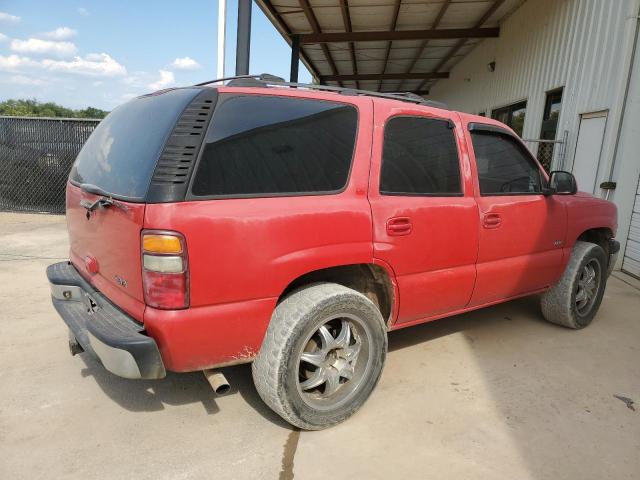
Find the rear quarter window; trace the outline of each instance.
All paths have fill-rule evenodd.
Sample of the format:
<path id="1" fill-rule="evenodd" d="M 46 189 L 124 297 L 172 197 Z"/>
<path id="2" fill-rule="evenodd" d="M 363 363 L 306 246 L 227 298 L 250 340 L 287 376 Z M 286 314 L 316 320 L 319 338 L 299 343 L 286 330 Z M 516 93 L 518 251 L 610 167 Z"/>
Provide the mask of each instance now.
<path id="1" fill-rule="evenodd" d="M 357 112 L 354 107 L 335 102 L 272 96 L 242 95 L 221 95 L 206 137 L 204 148 L 192 185 L 192 194 L 197 197 L 302 195 L 337 192 L 346 187 L 353 155 L 357 128 Z"/>
<path id="2" fill-rule="evenodd" d="M 114 109 L 98 126 L 91 135 L 78 155 L 70 174 L 70 180 L 77 184 L 92 184 L 115 196 L 143 201 L 159 156 L 180 114 L 200 91 L 199 89 L 177 89 L 162 93 L 143 96 L 132 100 Z"/>

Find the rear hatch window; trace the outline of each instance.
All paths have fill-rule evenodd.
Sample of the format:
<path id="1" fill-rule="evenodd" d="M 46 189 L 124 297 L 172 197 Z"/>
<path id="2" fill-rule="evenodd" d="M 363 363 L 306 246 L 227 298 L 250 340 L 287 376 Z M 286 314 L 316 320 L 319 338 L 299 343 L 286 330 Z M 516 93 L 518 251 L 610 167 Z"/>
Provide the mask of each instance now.
<path id="1" fill-rule="evenodd" d="M 357 130 L 357 112 L 354 107 L 343 103 L 288 97 L 252 95 L 220 95 L 213 117 L 206 135 L 204 146 L 192 186 L 192 195 L 196 198 L 321 194 L 341 191 L 346 185 L 352 160 Z"/>
<path id="2" fill-rule="evenodd" d="M 114 109 L 98 126 L 85 144 L 78 156 L 70 174 L 70 179 L 75 185 L 88 184 L 96 186 L 116 198 L 132 201 L 144 201 L 145 196 L 159 156 L 165 143 L 181 113 L 201 90 L 196 88 L 184 88 L 138 97 Z"/>

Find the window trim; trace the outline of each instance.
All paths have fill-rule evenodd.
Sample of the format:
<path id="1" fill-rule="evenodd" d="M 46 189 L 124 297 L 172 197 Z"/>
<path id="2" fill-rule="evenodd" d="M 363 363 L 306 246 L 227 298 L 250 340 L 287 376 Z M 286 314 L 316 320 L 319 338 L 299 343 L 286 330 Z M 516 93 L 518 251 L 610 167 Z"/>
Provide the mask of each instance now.
<path id="1" fill-rule="evenodd" d="M 380 154 L 380 158 L 379 175 L 377 188 L 380 196 L 413 197 L 444 197 L 465 197 L 465 183 L 463 180 L 463 171 L 461 161 L 460 149 L 456 134 L 456 125 L 450 118 L 437 117 L 433 115 L 399 114 L 388 116 L 385 121 L 382 134 L 382 148 Z M 422 193 L 400 192 L 388 192 L 381 190 L 382 176 L 382 171 L 384 160 L 384 156 L 385 136 L 387 127 L 391 120 L 397 118 L 414 118 L 446 122 L 452 131 L 454 143 L 456 148 L 456 155 L 458 159 L 458 167 L 460 192 L 450 193 Z"/>
<path id="2" fill-rule="evenodd" d="M 315 98 L 311 97 L 302 97 L 286 95 L 276 95 L 260 93 L 239 93 L 225 92 L 218 94 L 218 100 L 216 104 L 216 110 L 221 99 L 243 97 L 272 97 L 289 99 L 304 100 L 337 104 L 353 108 L 356 112 L 355 136 L 354 140 L 353 151 L 351 152 L 350 163 L 344 186 L 336 190 L 305 192 L 252 193 L 242 194 L 216 194 L 203 196 L 193 195 L 193 186 L 201 160 L 204 154 L 206 143 L 206 134 L 213 124 L 215 113 L 214 109 L 211 120 L 203 138 L 197 158 L 195 162 L 185 197 L 185 201 L 196 201 L 240 199 L 295 197 L 321 196 L 338 195 L 345 192 L 349 187 L 351 183 L 351 177 L 356 157 L 356 153 L 359 141 L 360 133 L 360 122 L 361 114 L 359 106 L 353 103 Z"/>
<path id="3" fill-rule="evenodd" d="M 479 195 L 482 197 L 505 196 L 544 196 L 542 190 L 548 181 L 546 173 L 537 160 L 524 144 L 519 136 L 515 133 L 498 126 L 490 124 L 486 124 L 478 122 L 470 122 L 467 127 L 470 133 L 476 131 L 492 133 L 509 137 L 514 140 L 520 150 L 524 152 L 525 156 L 536 166 L 540 177 L 540 192 L 508 192 L 482 193 L 480 187 L 480 177 L 478 171 L 478 166 L 472 137 L 470 138 L 473 151 L 473 159 L 476 169 L 475 181 L 477 181 Z"/>

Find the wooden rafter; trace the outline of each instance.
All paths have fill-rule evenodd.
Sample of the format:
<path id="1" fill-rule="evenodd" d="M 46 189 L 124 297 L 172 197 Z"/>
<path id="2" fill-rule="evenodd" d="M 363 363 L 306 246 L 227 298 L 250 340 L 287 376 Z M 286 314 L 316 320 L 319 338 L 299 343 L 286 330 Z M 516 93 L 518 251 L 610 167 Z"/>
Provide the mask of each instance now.
<path id="1" fill-rule="evenodd" d="M 396 0 L 392 17 L 392 20 L 390 24 L 390 30 L 395 31 L 397 24 L 399 13 L 401 6 L 402 0 Z M 392 45 L 392 41 L 389 41 L 387 44 L 385 56 L 383 65 L 382 74 L 386 73 L 387 66 L 389 58 Z M 381 90 L 382 86 L 382 80 L 380 80 L 378 84 L 378 90 Z"/>
<path id="2" fill-rule="evenodd" d="M 499 37 L 500 28 L 473 28 L 459 29 L 435 29 L 413 30 L 340 32 L 301 34 L 300 39 L 303 44 L 317 43 L 319 44 L 349 42 L 387 41 L 400 40 L 443 39 L 492 38 Z"/>
<path id="3" fill-rule="evenodd" d="M 430 40 L 431 39 L 425 39 L 419 47 L 417 52 L 415 56 L 412 60 L 409 66 L 406 70 L 407 73 L 412 71 L 416 63 L 420 59 Z M 446 0 L 440 9 L 434 21 L 431 26 L 431 29 L 437 29 L 442 19 L 448 8 L 451 3 L 451 0 Z M 398 90 L 401 91 L 404 81 L 401 81 L 398 86 Z"/>
<path id="4" fill-rule="evenodd" d="M 340 5 L 344 28 L 346 32 L 352 32 L 352 26 L 349 8 L 348 0 L 340 0 Z M 354 42 L 349 42 L 349 51 L 353 74 L 357 76 L 358 72 L 355 50 Z M 358 80 L 356 82 L 356 88 L 360 88 Z"/>
<path id="5" fill-rule="evenodd" d="M 442 79 L 450 77 L 448 72 L 423 72 L 421 73 L 401 73 L 369 74 L 347 75 L 327 75 L 319 77 L 323 81 L 348 81 L 359 80 L 364 81 L 413 79 Z"/>
<path id="6" fill-rule="evenodd" d="M 303 10 L 306 17 L 315 35 L 322 35 L 322 31 L 315 15 L 308 1 L 309 0 L 299 0 L 300 5 Z M 329 65 L 333 75 L 338 75 L 338 71 L 328 47 L 324 42 L 321 47 L 325 57 Z M 300 35 L 300 39 L 301 43 L 304 43 L 302 39 L 305 35 Z M 339 86 L 342 86 L 341 82 Z"/>
<path id="7" fill-rule="evenodd" d="M 437 65 L 432 71 L 434 73 L 438 72 L 462 47 L 465 43 L 466 39 L 463 38 L 457 42 L 447 54 Z M 481 18 L 472 28 L 480 28 L 497 9 L 503 4 L 505 0 L 495 0 L 493 4 L 489 8 Z M 415 90 L 422 90 L 427 82 L 428 79 L 424 79 L 418 86 Z"/>
<path id="8" fill-rule="evenodd" d="M 256 2 L 267 18 L 272 18 L 276 28 L 290 46 L 292 42 L 292 32 L 276 9 L 275 9 L 270 0 L 263 0 L 259 2 Z M 319 77 L 319 73 L 307 56 L 302 52 L 300 52 L 300 57 L 303 62 L 313 77 L 317 78 Z"/>

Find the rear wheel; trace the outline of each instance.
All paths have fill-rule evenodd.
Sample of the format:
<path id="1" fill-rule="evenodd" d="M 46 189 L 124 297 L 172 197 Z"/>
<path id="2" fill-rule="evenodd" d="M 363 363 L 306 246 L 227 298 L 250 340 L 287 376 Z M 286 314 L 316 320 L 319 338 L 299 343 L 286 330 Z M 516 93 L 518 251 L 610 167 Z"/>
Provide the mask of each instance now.
<path id="1" fill-rule="evenodd" d="M 607 259 L 604 250 L 598 245 L 587 242 L 578 241 L 575 245 L 570 259 L 563 275 L 558 283 L 542 295 L 541 302 L 542 311 L 546 320 L 569 328 L 580 329 L 590 324 L 600 305 L 606 284 L 607 274 Z"/>
<path id="2" fill-rule="evenodd" d="M 379 379 L 385 359 L 387 345 L 386 328 L 379 310 L 368 298 L 356 291 L 337 284 L 323 283 L 306 287 L 291 294 L 277 306 L 260 351 L 252 367 L 254 382 L 261 397 L 269 407 L 291 424 L 307 430 L 316 430 L 332 426 L 345 420 L 358 410 L 368 397 Z"/>

